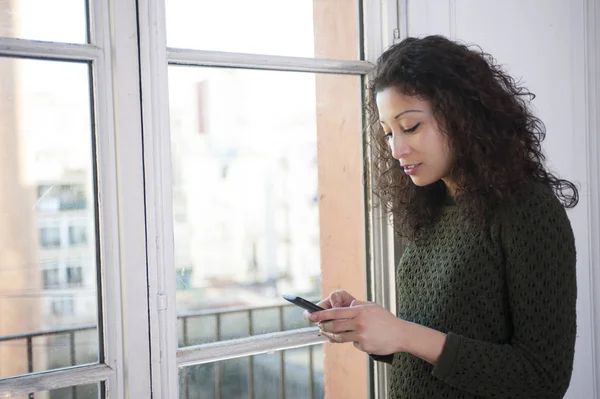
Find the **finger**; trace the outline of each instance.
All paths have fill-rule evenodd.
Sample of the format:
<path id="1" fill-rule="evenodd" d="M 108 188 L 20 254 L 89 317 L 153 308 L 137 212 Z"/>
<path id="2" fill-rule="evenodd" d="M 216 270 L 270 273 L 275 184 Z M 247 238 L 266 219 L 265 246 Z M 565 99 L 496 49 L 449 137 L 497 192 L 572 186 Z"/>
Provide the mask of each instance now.
<path id="1" fill-rule="evenodd" d="M 329 320 L 342 319 L 350 319 L 356 316 L 360 310 L 360 307 L 346 307 L 344 308 L 335 308 L 317 312 L 311 314 L 310 320 L 314 322 L 320 322 Z"/>
<path id="2" fill-rule="evenodd" d="M 333 341 L 333 343 L 338 343 L 353 342 L 357 340 L 357 335 L 353 332 L 338 333 L 334 333 L 322 332 L 322 335 L 327 337 L 331 341 Z"/>
<path id="3" fill-rule="evenodd" d="M 332 307 L 348 307 L 350 304 L 355 298 L 345 290 L 337 290 L 333 292 L 332 292 L 330 296 L 330 300 L 332 303 Z"/>
<path id="4" fill-rule="evenodd" d="M 319 323 L 319 328 L 323 331 L 331 333 L 339 333 L 351 331 L 355 331 L 355 324 L 353 319 L 345 319 L 343 320 L 335 320 Z"/>
<path id="5" fill-rule="evenodd" d="M 367 352 L 361 344 L 360 342 L 356 341 L 353 342 L 354 347 L 361 351 L 366 352 Z"/>
<path id="6" fill-rule="evenodd" d="M 350 307 L 363 305 L 367 305 L 370 303 L 365 301 L 360 301 L 355 299 L 351 302 Z"/>
<path id="7" fill-rule="evenodd" d="M 325 309 L 329 309 L 333 307 L 332 306 L 329 298 L 326 298 L 316 303 L 316 305 L 317 305 Z"/>
<path id="8" fill-rule="evenodd" d="M 303 318 L 308 321 L 310 321 L 310 313 L 308 311 L 304 310 L 303 313 Z"/>
<path id="9" fill-rule="evenodd" d="M 344 307 L 344 299 L 347 295 L 346 291 L 338 290 L 331 293 L 329 299 L 332 307 Z"/>

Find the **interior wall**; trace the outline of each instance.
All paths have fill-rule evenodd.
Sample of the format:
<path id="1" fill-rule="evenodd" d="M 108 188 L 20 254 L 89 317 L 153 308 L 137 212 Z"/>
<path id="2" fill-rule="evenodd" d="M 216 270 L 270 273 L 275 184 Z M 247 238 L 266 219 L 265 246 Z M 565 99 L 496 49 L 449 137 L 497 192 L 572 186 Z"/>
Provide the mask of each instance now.
<path id="1" fill-rule="evenodd" d="M 577 183 L 580 189 L 580 202 L 576 208 L 568 211 L 576 239 L 577 250 L 578 306 L 578 333 L 573 377 L 566 398 L 597 398 L 595 347 L 598 338 L 594 328 L 594 313 L 600 306 L 592 289 L 594 278 L 598 279 L 598 207 L 598 164 L 595 160 L 598 151 L 597 110 L 594 94 L 598 92 L 598 84 L 593 78 L 598 72 L 598 56 L 594 49 L 600 45 L 593 21 L 600 7 L 597 0 L 408 0 L 408 36 L 439 34 L 468 43 L 477 44 L 503 64 L 514 78 L 519 79 L 537 96 L 533 104 L 538 115 L 547 126 L 547 138 L 543 145 L 550 169 L 565 178 Z"/>

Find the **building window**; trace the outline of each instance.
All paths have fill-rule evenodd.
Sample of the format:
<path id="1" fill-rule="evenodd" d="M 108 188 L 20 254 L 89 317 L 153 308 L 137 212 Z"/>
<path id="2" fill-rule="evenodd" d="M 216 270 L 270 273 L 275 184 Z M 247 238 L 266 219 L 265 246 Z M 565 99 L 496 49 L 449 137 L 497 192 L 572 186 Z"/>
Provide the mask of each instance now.
<path id="1" fill-rule="evenodd" d="M 56 268 L 48 269 L 43 270 L 43 285 L 44 289 L 49 289 L 58 288 L 60 285 L 60 269 Z"/>
<path id="2" fill-rule="evenodd" d="M 74 316 L 74 300 L 71 296 L 67 298 L 57 298 L 52 301 L 52 311 L 53 315 L 58 316 Z"/>
<path id="3" fill-rule="evenodd" d="M 87 203 L 86 199 L 85 192 L 83 185 L 61 185 L 59 194 L 60 198 L 60 210 L 83 210 L 87 208 Z"/>
<path id="4" fill-rule="evenodd" d="M 66 280 L 68 285 L 71 286 L 78 285 L 82 285 L 83 279 L 82 267 L 80 266 L 68 266 L 66 269 Z"/>
<path id="5" fill-rule="evenodd" d="M 61 246 L 60 227 L 43 227 L 39 229 L 40 237 L 40 245 L 44 248 L 57 248 Z"/>
<path id="6" fill-rule="evenodd" d="M 73 226 L 69 226 L 69 245 L 72 246 L 82 245 L 87 244 L 87 230 L 86 226 L 78 225 Z"/>

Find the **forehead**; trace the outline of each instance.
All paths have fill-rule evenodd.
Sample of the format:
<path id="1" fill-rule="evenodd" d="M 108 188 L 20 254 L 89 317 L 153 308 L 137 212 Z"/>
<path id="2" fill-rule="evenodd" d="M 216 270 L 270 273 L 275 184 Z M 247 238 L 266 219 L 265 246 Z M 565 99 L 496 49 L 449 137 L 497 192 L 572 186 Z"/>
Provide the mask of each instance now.
<path id="1" fill-rule="evenodd" d="M 386 88 L 376 94 L 376 102 L 380 118 L 381 119 L 393 119 L 397 114 L 407 110 L 419 110 L 425 112 L 429 112 L 430 108 L 428 101 L 422 99 L 417 96 L 412 96 L 406 95 L 394 88 Z"/>

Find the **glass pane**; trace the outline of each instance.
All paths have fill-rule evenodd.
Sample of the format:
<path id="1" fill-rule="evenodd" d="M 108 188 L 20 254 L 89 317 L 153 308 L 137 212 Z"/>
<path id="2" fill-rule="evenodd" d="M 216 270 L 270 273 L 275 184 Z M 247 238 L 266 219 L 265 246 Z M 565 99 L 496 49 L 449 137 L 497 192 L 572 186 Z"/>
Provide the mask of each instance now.
<path id="1" fill-rule="evenodd" d="M 87 2 L 83 0 L 56 0 L 52 1 L 30 0 L 0 0 L 0 36 L 23 39 L 71 43 L 87 43 Z"/>
<path id="2" fill-rule="evenodd" d="M 356 126 L 356 135 L 345 139 L 360 140 L 360 77 L 356 76 L 171 66 L 169 74 L 172 150 L 175 271 L 178 282 L 177 307 L 180 319 L 180 344 L 226 339 L 309 326 L 302 316 L 302 310 L 280 299 L 283 293 L 293 293 L 314 301 L 319 298 L 321 277 L 317 157 L 317 134 L 330 134 L 339 119 Z M 350 87 L 355 96 L 336 96 L 336 86 Z M 346 118 L 350 112 L 355 118 Z"/>
<path id="3" fill-rule="evenodd" d="M 202 398 L 212 398 L 245 399 L 250 397 L 261 398 L 273 398 L 284 397 L 288 399 L 324 399 L 323 349 L 322 344 L 308 347 L 299 348 L 212 363 L 201 364 L 180 369 L 179 376 L 179 399 Z"/>
<path id="4" fill-rule="evenodd" d="M 46 391 L 37 392 L 30 395 L 15 397 L 12 399 L 100 399 L 105 397 L 104 394 L 103 384 L 89 384 L 87 385 L 83 385 Z"/>
<path id="5" fill-rule="evenodd" d="M 0 57 L 0 73 L 4 86 L 0 93 L 0 197 L 0 337 L 0 377 L 97 362 L 99 347 L 98 334 L 96 240 L 96 226 L 89 76 L 89 64 Z"/>
<path id="6" fill-rule="evenodd" d="M 260 54 L 345 59 L 359 59 L 359 2 L 355 0 L 339 0 L 317 1 L 306 0 L 292 1 L 270 0 L 166 0 L 167 20 L 167 41 L 169 47 Z"/>

